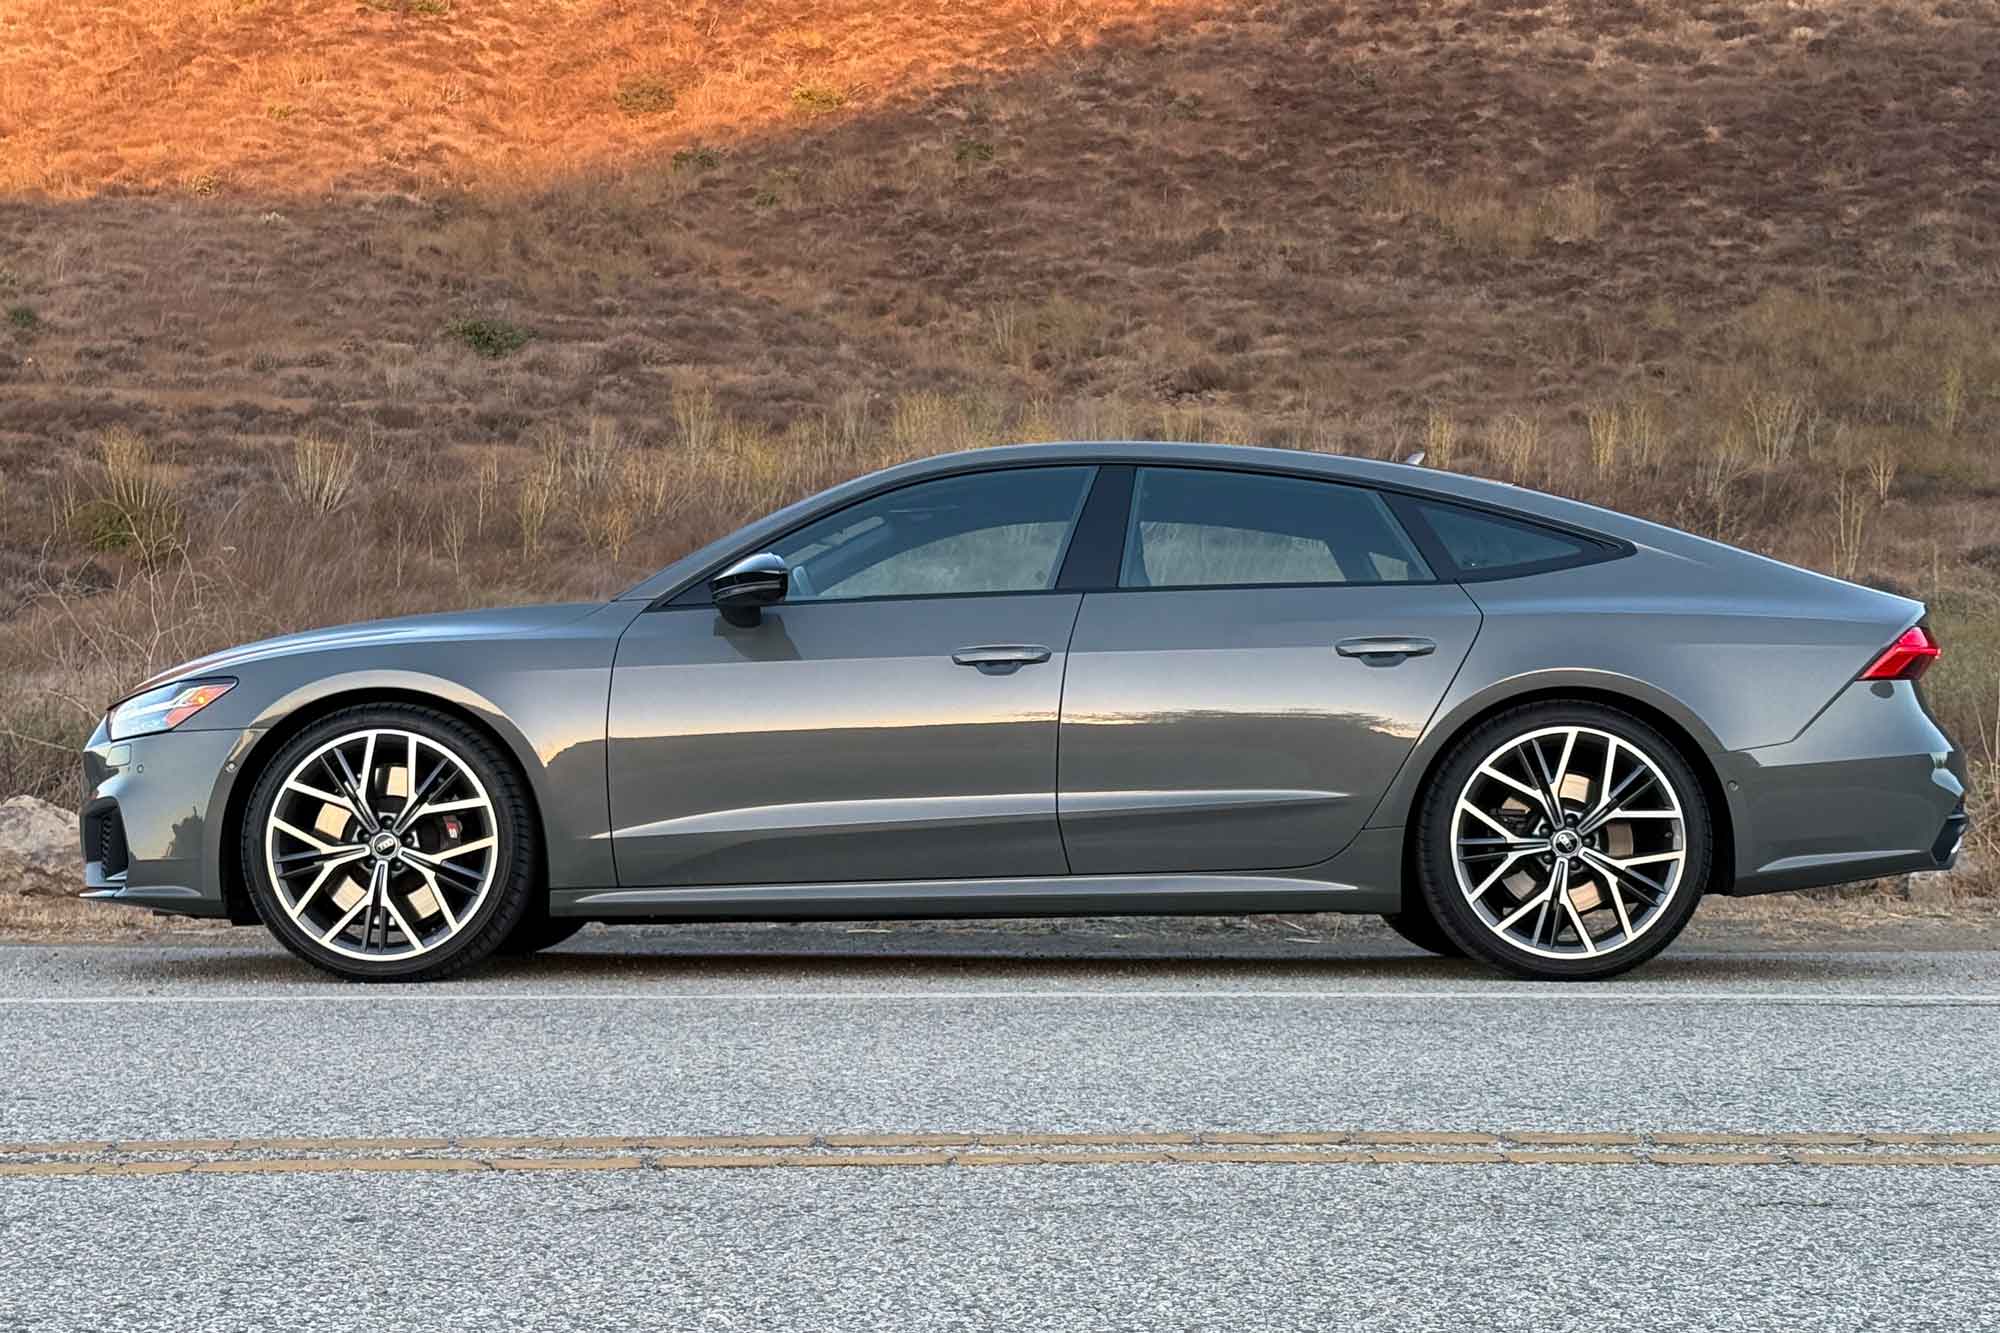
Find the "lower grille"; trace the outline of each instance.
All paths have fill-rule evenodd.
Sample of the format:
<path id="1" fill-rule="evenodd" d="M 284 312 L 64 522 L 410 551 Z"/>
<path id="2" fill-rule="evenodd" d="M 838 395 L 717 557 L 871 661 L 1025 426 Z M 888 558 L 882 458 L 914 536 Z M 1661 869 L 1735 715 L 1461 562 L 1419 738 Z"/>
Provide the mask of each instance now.
<path id="1" fill-rule="evenodd" d="M 101 873 L 107 877 L 122 875 L 128 870 L 129 852 L 121 816 L 116 806 L 110 806 L 89 816 L 94 825 L 88 844 L 90 857 L 100 863 Z"/>

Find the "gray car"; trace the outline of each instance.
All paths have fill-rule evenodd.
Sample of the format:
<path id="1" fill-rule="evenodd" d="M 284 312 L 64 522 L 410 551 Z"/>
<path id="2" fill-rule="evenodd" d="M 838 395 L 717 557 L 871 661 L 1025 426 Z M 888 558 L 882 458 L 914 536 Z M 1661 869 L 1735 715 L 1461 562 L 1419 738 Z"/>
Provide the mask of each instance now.
<path id="1" fill-rule="evenodd" d="M 584 923 L 1303 911 L 1379 912 L 1411 942 L 1536 978 L 1606 978 L 1657 954 L 1684 927 L 1702 896 L 1803 889 L 1950 865 L 1966 829 L 1964 761 L 1930 716 L 1915 682 L 1937 653 L 1921 605 L 1619 514 L 1502 484 L 1393 464 L 1267 449 L 1096 443 L 1011 447 L 927 459 L 853 480 L 747 526 L 607 602 L 415 617 L 297 634 L 212 655 L 159 676 L 113 707 L 85 750 L 82 837 L 90 897 L 267 927 L 300 958 L 354 980 L 427 980 L 564 940 Z"/>

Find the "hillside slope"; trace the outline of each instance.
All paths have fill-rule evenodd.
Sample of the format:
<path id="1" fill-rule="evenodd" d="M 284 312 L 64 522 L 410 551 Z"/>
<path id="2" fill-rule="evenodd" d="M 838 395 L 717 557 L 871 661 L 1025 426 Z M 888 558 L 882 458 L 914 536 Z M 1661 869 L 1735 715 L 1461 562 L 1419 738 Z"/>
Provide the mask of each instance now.
<path id="1" fill-rule="evenodd" d="M 17 0 L 0 19 L 0 538 L 0 666 L 45 683 L 9 729 L 64 744 L 117 683 L 186 650 L 299 623 L 478 600 L 604 592 L 768 505 L 892 457 L 1003 438 L 1104 434 L 1252 439 L 1378 455 L 1407 453 L 1617 505 L 1931 599 L 1952 642 L 1937 693 L 1960 731 L 1991 733 L 2000 692 L 2000 5 L 1963 0 L 1534 3 L 1068 0 L 644 4 L 631 0 L 121 0 L 88 6 Z M 17 740 L 0 749 L 0 788 L 54 789 L 56 760 Z"/>

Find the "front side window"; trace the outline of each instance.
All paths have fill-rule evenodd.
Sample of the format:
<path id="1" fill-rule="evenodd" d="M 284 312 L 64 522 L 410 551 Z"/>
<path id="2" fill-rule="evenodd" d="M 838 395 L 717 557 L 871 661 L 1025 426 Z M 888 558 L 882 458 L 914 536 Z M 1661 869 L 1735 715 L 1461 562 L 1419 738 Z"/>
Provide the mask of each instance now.
<path id="1" fill-rule="evenodd" d="M 823 601 L 874 597 L 1044 591 L 1052 588 L 1095 469 L 1080 465 L 1005 470 L 920 482 L 856 504 L 789 534 L 771 548 L 791 569 L 787 601 Z"/>
<path id="2" fill-rule="evenodd" d="M 1300 478 L 1184 468 L 1142 468 L 1137 472 L 1119 583 L 1125 588 L 1320 583 L 1395 583 L 1430 580 L 1433 575 L 1379 496 L 1364 488 Z"/>

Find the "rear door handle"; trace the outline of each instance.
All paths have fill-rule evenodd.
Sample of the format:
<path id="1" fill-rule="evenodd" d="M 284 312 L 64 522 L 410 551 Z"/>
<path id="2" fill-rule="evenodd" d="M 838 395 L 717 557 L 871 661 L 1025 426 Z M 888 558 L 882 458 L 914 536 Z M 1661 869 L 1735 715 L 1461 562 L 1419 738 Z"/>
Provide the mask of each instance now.
<path id="1" fill-rule="evenodd" d="M 1368 636 L 1341 640 L 1335 646 L 1335 651 L 1341 656 L 1361 659 L 1370 665 L 1393 665 L 1411 657 L 1428 655 L 1436 651 L 1436 643 L 1432 639 L 1415 636 Z"/>
<path id="2" fill-rule="evenodd" d="M 1053 655 L 1048 647 L 1036 645 L 984 645 L 963 648 L 952 653 L 952 660 L 957 665 L 974 667 L 986 674 L 1007 674 L 1025 665 L 1037 664 L 1048 661 Z"/>

